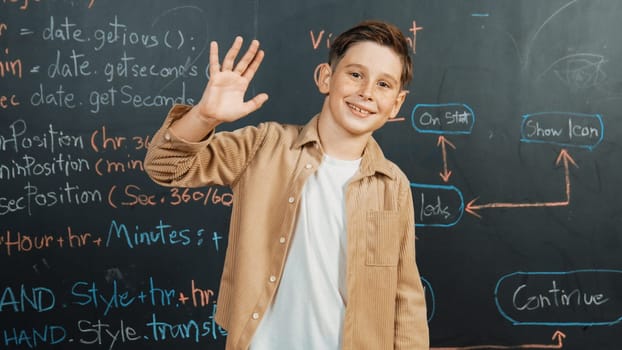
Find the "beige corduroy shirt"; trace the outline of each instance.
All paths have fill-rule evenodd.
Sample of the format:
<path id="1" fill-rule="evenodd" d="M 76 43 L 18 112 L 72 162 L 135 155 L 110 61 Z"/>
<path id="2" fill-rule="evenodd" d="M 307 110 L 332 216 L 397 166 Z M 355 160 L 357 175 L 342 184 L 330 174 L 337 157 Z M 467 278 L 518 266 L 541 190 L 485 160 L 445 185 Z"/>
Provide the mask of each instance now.
<path id="1" fill-rule="evenodd" d="M 317 116 L 304 127 L 269 122 L 228 132 L 211 133 L 203 142 L 191 143 L 180 139 L 169 130 L 170 124 L 189 110 L 188 106 L 174 106 L 160 130 L 154 135 L 145 160 L 145 170 L 154 181 L 165 186 L 193 187 L 209 185 L 231 186 L 234 199 L 230 224 L 228 245 L 218 298 L 216 320 L 228 333 L 227 350 L 246 350 L 261 319 L 276 294 L 296 222 L 301 193 L 306 180 L 318 167 L 322 159 L 322 151 L 317 130 Z M 424 292 L 415 259 L 414 212 L 409 181 L 396 165 L 386 159 L 376 142 L 371 137 L 363 153 L 359 170 L 349 183 L 346 190 L 347 262 L 346 282 L 348 295 L 343 328 L 342 350 L 372 350 L 395 349 L 428 350 L 429 342 Z"/>

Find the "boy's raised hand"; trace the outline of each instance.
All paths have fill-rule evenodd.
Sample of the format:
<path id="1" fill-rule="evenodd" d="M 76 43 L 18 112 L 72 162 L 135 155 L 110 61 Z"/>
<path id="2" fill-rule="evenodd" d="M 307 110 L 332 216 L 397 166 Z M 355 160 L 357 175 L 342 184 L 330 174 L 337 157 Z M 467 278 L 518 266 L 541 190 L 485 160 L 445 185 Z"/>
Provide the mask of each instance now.
<path id="1" fill-rule="evenodd" d="M 248 101 L 244 102 L 244 97 L 249 85 L 262 61 L 264 56 L 264 51 L 259 49 L 259 43 L 256 39 L 252 41 L 247 51 L 235 65 L 235 61 L 242 47 L 243 39 L 238 36 L 224 58 L 222 64 L 219 63 L 218 50 L 218 45 L 215 41 L 210 43 L 209 65 L 210 79 L 197 106 L 200 116 L 204 118 L 212 118 L 222 122 L 231 122 L 244 117 L 260 108 L 268 100 L 268 95 L 264 93 L 258 94 Z"/>

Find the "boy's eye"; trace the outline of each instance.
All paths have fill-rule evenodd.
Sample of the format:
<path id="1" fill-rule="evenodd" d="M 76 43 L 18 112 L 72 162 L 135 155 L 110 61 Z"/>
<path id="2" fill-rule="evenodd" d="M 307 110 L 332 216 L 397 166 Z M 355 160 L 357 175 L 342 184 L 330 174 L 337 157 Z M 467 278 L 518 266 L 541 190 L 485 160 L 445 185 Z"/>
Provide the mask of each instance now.
<path id="1" fill-rule="evenodd" d="M 363 76 L 360 73 L 356 72 L 351 72 L 350 75 L 355 78 L 359 78 Z"/>
<path id="2" fill-rule="evenodd" d="M 391 87 L 388 83 L 384 81 L 380 81 L 379 83 L 378 81 L 378 85 L 381 87 L 385 88 L 389 88 Z"/>

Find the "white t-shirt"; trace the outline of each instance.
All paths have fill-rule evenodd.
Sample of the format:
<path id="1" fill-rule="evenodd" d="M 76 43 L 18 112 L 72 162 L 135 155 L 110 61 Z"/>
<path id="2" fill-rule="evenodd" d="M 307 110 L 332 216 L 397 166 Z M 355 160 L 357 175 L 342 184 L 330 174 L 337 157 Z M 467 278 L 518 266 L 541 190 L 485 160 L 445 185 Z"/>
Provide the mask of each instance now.
<path id="1" fill-rule="evenodd" d="M 360 160 L 348 161 L 335 159 L 325 155 L 319 168 L 307 181 L 303 189 L 297 222 L 281 281 L 274 300 L 261 321 L 251 343 L 250 350 L 336 350 L 340 348 L 342 328 L 347 300 L 345 276 L 346 270 L 346 246 L 345 201 L 344 196 L 346 185 L 359 168 Z"/>

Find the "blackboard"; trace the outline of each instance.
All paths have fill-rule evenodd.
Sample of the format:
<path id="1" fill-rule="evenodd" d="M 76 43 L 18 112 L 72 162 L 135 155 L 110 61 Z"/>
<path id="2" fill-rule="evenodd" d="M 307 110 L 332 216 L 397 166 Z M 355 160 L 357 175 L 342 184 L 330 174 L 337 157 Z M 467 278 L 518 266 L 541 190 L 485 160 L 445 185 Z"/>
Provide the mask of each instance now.
<path id="1" fill-rule="evenodd" d="M 223 349 L 227 332 L 213 322 L 233 197 L 228 188 L 161 188 L 150 181 L 141 167 L 146 145 L 173 103 L 195 103 L 207 80 L 207 45 L 213 39 L 226 46 L 238 35 L 261 40 L 267 55 L 249 93 L 268 92 L 272 98 L 260 111 L 222 130 L 269 120 L 301 124 L 318 111 L 322 100 L 313 83 L 314 67 L 325 60 L 332 38 L 363 19 L 374 18 L 394 22 L 408 35 L 414 58 L 414 80 L 399 116 L 374 134 L 388 156 L 404 170 L 412 184 L 417 224 L 417 258 L 426 291 L 432 349 L 619 349 L 622 312 L 622 211 L 618 202 L 622 196 L 620 156 L 622 91 L 622 3 L 615 0 L 533 0 L 307 1 L 200 1 L 4 0 L 0 2 L 0 334 L 0 347 L 10 349 Z"/>

